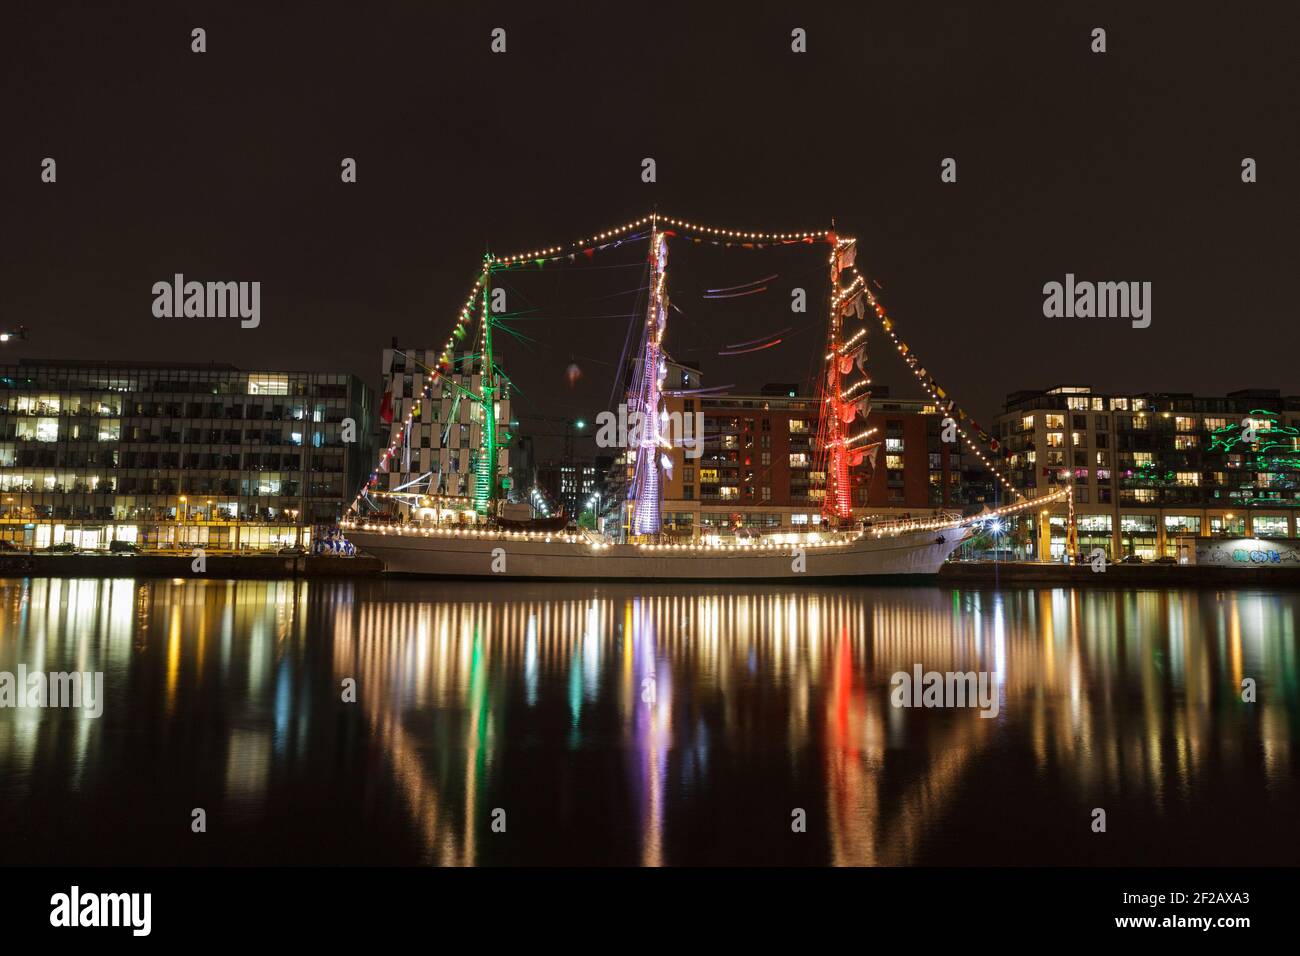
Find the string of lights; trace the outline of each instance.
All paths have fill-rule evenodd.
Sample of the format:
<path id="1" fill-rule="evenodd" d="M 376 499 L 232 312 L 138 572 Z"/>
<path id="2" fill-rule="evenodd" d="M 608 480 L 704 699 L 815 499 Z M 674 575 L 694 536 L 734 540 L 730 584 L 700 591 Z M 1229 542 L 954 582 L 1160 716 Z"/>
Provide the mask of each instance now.
<path id="1" fill-rule="evenodd" d="M 480 354 L 487 354 L 488 321 L 486 295 L 492 270 L 525 262 L 561 258 L 613 240 L 620 240 L 650 224 L 651 234 L 665 226 L 714 238 L 749 243 L 830 241 L 832 248 L 829 259 L 835 291 L 830 302 L 828 349 L 831 382 L 823 384 L 825 402 L 835 406 L 819 425 L 819 434 L 828 420 L 831 433 L 821 443 L 824 449 L 837 449 L 842 457 L 848 446 L 875 432 L 872 428 L 846 440 L 840 430 L 840 405 L 870 386 L 869 377 L 841 389 L 838 359 L 865 345 L 866 326 L 841 342 L 841 321 L 848 303 L 859 307 L 856 299 L 864 294 L 894 346 L 925 390 L 941 408 L 959 412 L 953 424 L 964 443 L 1017 501 L 1025 497 L 983 451 L 962 423 L 968 418 L 924 369 L 893 329 L 893 322 L 854 265 L 856 239 L 837 235 L 834 231 L 773 232 L 731 229 L 691 222 L 666 215 L 651 214 L 564 245 L 556 245 L 504 256 L 486 255 L 481 270 L 457 316 L 452 332 L 440 355 L 438 370 L 428 377 L 422 395 L 413 401 L 402 425 L 394 429 L 394 437 L 382 453 L 378 465 L 350 505 L 349 514 L 357 511 L 364 496 L 400 448 L 400 440 L 420 413 L 424 399 L 432 398 L 432 384 L 440 375 L 452 373 L 456 344 L 465 338 L 476 298 L 482 297 L 484 313 L 480 329 Z M 841 475 L 828 467 L 827 507 L 843 517 L 851 513 L 847 474 Z M 839 275 L 846 270 L 854 276 L 848 286 L 839 288 Z M 837 464 L 833 451 L 831 465 Z"/>

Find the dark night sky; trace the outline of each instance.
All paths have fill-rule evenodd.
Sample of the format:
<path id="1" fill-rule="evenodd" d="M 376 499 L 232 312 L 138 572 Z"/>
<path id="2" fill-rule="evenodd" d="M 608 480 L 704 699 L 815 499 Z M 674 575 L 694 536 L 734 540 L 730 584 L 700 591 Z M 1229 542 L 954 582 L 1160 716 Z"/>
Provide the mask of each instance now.
<path id="1" fill-rule="evenodd" d="M 1296 14 L 1279 23 L 1271 7 L 1038 4 L 1023 7 L 841 4 L 842 12 L 792 2 L 725 5 L 593 4 L 319 4 L 11 5 L 0 38 L 0 218 L 0 325 L 28 324 L 31 342 L 7 346 L 0 357 L 223 360 L 243 366 L 352 370 L 377 383 L 380 349 L 395 335 L 407 346 L 441 346 L 487 242 L 502 253 L 579 238 L 651 210 L 736 229 L 817 229 L 831 221 L 860 238 L 859 263 L 884 285 L 883 299 L 929 369 L 976 414 L 990 415 L 1008 391 L 1075 381 L 1109 389 L 1215 392 L 1254 386 L 1296 391 L 1297 134 Z M 528 358 L 507 350 L 542 409 L 554 414 L 604 407 L 613 360 L 602 335 L 621 343 L 622 319 L 596 330 L 561 322 Z M 789 324 L 788 293 L 745 300 L 747 308 L 710 310 L 691 292 L 715 274 L 677 258 L 673 292 L 688 318 L 674 315 L 669 346 L 701 355 Z M 262 281 L 262 327 L 242 332 L 235 321 L 154 319 L 150 286 L 178 271 L 191 278 Z M 1123 321 L 1045 320 L 1041 286 L 1069 271 L 1084 279 L 1153 281 L 1153 326 L 1137 331 Z M 748 359 L 705 358 L 708 381 L 746 386 L 803 378 L 818 337 L 807 335 Z M 588 289 L 563 281 L 562 304 L 636 286 L 627 268 Z M 732 257 L 717 268 L 717 286 L 779 271 Z M 875 377 L 899 394 L 919 393 L 897 360 L 875 364 Z M 586 356 L 582 388 L 566 394 L 561 377 L 569 353 Z M 1091 27 L 1108 28 L 1109 53 L 1089 53 Z M 939 160 L 958 158 L 958 184 L 939 183 Z M 359 183 L 339 183 L 341 157 L 358 159 Z M 1258 159 L 1260 183 L 1240 183 L 1241 157 Z M 191 27 L 208 29 L 208 53 L 189 52 Z M 808 29 L 809 53 L 789 52 L 792 27 Z M 542 280 L 528 301 L 561 314 Z M 58 160 L 57 185 L 38 181 L 43 156 Z M 508 30 L 508 53 L 488 52 L 492 27 Z M 659 183 L 640 182 L 640 160 L 657 159 Z"/>

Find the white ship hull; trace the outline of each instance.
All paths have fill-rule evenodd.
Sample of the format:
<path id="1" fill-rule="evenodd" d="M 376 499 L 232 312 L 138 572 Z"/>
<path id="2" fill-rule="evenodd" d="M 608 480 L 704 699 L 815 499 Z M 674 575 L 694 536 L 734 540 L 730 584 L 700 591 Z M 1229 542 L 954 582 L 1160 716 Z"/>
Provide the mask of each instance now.
<path id="1" fill-rule="evenodd" d="M 359 550 L 381 559 L 388 573 L 440 577 L 607 580 L 759 580 L 931 577 L 965 538 L 967 531 L 959 526 L 878 536 L 868 533 L 819 542 L 793 543 L 764 542 L 718 547 L 680 545 L 592 544 L 584 538 L 558 534 L 551 538 L 510 535 L 450 533 L 441 531 L 347 529 L 347 537 Z"/>

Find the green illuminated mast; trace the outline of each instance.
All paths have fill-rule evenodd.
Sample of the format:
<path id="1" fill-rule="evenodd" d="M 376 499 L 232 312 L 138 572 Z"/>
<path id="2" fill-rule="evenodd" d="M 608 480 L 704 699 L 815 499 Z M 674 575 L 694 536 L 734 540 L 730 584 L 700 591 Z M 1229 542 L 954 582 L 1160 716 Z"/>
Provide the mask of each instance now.
<path id="1" fill-rule="evenodd" d="M 482 301 L 481 305 L 482 339 L 481 346 L 482 364 L 480 380 L 480 401 L 482 410 L 482 423 L 474 495 L 476 512 L 481 515 L 491 514 L 496 491 L 497 439 L 495 418 L 497 389 L 492 339 L 490 256 L 485 255 L 482 277 Z"/>

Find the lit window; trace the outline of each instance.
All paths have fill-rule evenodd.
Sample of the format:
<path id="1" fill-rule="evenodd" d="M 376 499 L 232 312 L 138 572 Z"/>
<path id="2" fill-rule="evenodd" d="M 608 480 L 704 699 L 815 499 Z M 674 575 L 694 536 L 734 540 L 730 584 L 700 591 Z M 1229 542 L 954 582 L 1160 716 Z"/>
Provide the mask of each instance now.
<path id="1" fill-rule="evenodd" d="M 289 391 L 289 376 L 285 374 L 255 374 L 248 377 L 248 394 L 271 395 L 287 395 Z"/>

